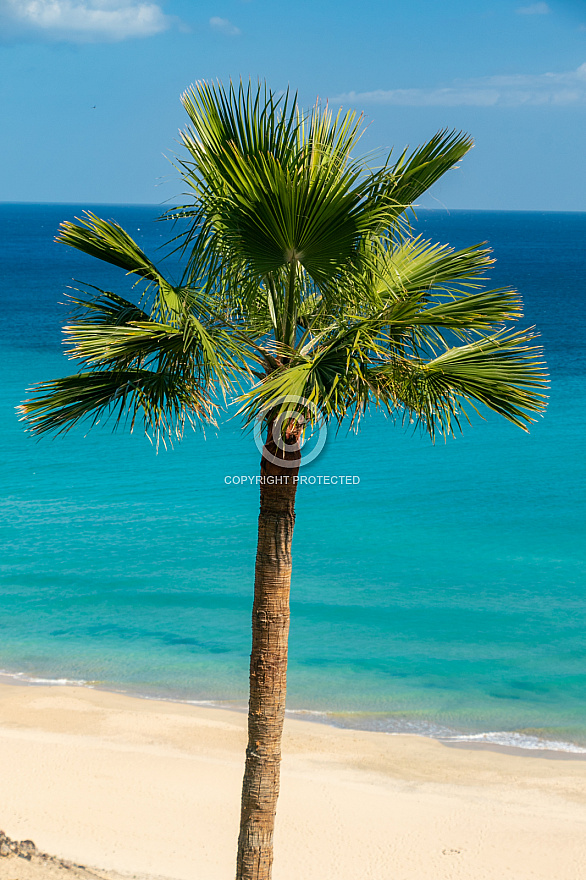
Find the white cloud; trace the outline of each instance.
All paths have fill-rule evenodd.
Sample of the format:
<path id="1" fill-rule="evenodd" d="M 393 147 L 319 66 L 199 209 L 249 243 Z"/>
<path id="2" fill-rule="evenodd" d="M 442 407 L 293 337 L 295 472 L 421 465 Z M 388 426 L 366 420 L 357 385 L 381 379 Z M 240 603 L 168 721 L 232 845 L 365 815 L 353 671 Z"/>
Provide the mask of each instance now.
<path id="1" fill-rule="evenodd" d="M 231 22 L 229 20 L 218 17 L 212 17 L 209 21 L 210 27 L 214 30 L 228 36 L 236 36 L 241 33 L 240 29 Z"/>
<path id="2" fill-rule="evenodd" d="M 442 88 L 377 90 L 369 92 L 351 92 L 336 96 L 335 100 L 344 103 L 401 105 L 406 106 L 472 106 L 481 107 L 504 106 L 536 106 L 543 105 L 560 106 L 586 103 L 586 62 L 575 71 L 529 75 L 494 76 L 464 81 L 455 81 L 452 86 Z"/>
<path id="3" fill-rule="evenodd" d="M 516 10 L 518 14 L 531 15 L 540 15 L 549 14 L 551 11 L 547 3 L 543 2 L 538 2 L 528 6 L 521 7 Z"/>
<path id="4" fill-rule="evenodd" d="M 172 21 L 157 4 L 132 0 L 0 0 L 0 20 L 8 25 L 8 33 L 34 35 L 46 38 L 82 42 L 120 41 L 129 38 L 151 36 L 167 29 Z"/>

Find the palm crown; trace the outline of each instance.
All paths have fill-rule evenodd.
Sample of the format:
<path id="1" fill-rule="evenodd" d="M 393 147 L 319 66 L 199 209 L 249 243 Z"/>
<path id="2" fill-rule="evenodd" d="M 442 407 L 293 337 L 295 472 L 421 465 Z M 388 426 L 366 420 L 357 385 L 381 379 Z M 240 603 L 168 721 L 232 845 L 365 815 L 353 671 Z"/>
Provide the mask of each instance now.
<path id="1" fill-rule="evenodd" d="M 38 385 L 20 409 L 35 432 L 64 431 L 83 419 L 112 415 L 115 422 L 142 420 L 147 431 L 163 438 L 182 433 L 185 422 L 211 422 L 224 394 L 238 394 L 246 420 L 280 413 L 291 394 L 316 405 L 304 413 L 311 421 L 318 410 L 326 420 L 358 419 L 372 404 L 421 425 L 432 435 L 453 433 L 471 406 L 481 403 L 523 428 L 544 408 L 545 370 L 532 332 L 512 332 L 505 323 L 521 316 L 521 300 L 512 289 L 484 290 L 485 274 L 493 262 L 488 249 L 480 244 L 458 251 L 412 235 L 407 208 L 473 146 L 469 136 L 443 130 L 423 146 L 372 169 L 353 155 L 362 129 L 354 113 L 333 115 L 326 106 L 304 114 L 290 94 L 277 97 L 265 87 L 197 84 L 182 96 L 191 124 L 181 136 L 188 156 L 178 164 L 189 191 L 189 203 L 166 214 L 182 224 L 173 241 L 185 260 L 181 283 L 173 285 L 120 226 L 89 213 L 77 223 L 63 222 L 58 240 L 136 275 L 142 293 L 138 304 L 96 287 L 72 296 L 77 312 L 65 330 L 69 354 L 82 364 L 78 374 Z"/>

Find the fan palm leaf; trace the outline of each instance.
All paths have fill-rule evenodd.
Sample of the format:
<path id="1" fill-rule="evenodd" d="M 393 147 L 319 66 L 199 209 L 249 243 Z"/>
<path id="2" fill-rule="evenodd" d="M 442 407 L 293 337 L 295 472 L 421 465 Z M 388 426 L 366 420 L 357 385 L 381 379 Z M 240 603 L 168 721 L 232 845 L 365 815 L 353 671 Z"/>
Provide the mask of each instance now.
<path id="1" fill-rule="evenodd" d="M 363 242 L 392 232 L 409 203 L 399 198 L 407 186 L 421 188 L 425 180 L 432 181 L 466 153 L 472 144 L 468 137 L 443 132 L 411 157 L 365 173 L 364 163 L 351 157 L 361 132 L 354 113 L 337 114 L 317 108 L 306 118 L 287 97 L 264 103 L 241 83 L 240 89 L 202 86 L 191 90 L 182 98 L 193 124 L 182 137 L 191 159 L 181 167 L 196 197 L 194 207 L 178 213 L 193 220 L 184 244 L 191 249 L 192 278 L 203 275 L 214 280 L 220 264 L 223 285 L 242 291 L 249 281 L 253 293 L 268 274 L 289 271 L 290 264 L 296 262 L 324 294 L 350 266 L 363 265 L 368 253 Z"/>

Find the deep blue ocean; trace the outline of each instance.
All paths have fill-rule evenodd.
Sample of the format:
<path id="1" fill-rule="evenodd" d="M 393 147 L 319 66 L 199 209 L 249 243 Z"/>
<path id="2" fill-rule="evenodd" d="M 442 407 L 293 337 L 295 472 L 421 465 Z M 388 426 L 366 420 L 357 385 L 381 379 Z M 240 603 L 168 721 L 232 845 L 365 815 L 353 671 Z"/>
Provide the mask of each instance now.
<path id="1" fill-rule="evenodd" d="M 425 236 L 458 247 L 488 240 L 497 258 L 490 285 L 517 287 L 526 303 L 522 326 L 539 326 L 551 375 L 550 406 L 528 434 L 492 415 L 474 420 L 461 437 L 435 443 L 376 414 L 363 422 L 359 434 L 331 432 L 321 455 L 304 470 L 309 475 L 345 474 L 360 477 L 351 485 L 299 487 L 294 549 L 288 707 L 341 725 L 451 737 L 484 738 L 530 747 L 586 748 L 585 406 L 586 326 L 586 214 L 421 211 L 416 226 Z M 154 220 L 163 210 L 153 206 L 4 205 L 0 206 L 1 297 L 0 420 L 2 438 L 0 520 L 0 671 L 19 680 L 79 681 L 136 694 L 241 706 L 246 705 L 258 487 L 226 484 L 226 476 L 257 474 L 260 459 L 252 438 L 234 418 L 204 436 L 189 432 L 175 449 L 157 451 L 143 435 L 112 434 L 107 424 L 40 441 L 26 434 L 14 411 L 30 384 L 72 371 L 62 352 L 60 328 L 69 314 L 62 295 L 73 279 L 126 293 L 130 287 L 124 273 L 53 242 L 59 222 L 90 208 L 121 223 L 153 258 L 171 230 Z"/>

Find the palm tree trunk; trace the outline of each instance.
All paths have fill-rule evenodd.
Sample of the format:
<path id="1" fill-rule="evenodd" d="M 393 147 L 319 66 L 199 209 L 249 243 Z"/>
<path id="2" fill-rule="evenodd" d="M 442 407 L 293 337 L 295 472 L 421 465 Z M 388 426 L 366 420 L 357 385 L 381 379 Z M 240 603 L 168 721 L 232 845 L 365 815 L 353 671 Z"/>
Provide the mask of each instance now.
<path id="1" fill-rule="evenodd" d="M 286 466 L 270 462 L 263 456 L 261 463 L 260 507 L 252 621 L 252 647 L 250 665 L 250 695 L 248 721 L 248 742 L 242 796 L 236 880 L 270 880 L 273 857 L 273 832 L 280 777 L 281 741 L 285 710 L 291 564 L 291 547 L 295 518 L 294 508 L 299 451 L 285 453 Z M 267 441 L 265 448 L 274 456 L 277 451 L 274 443 Z"/>

